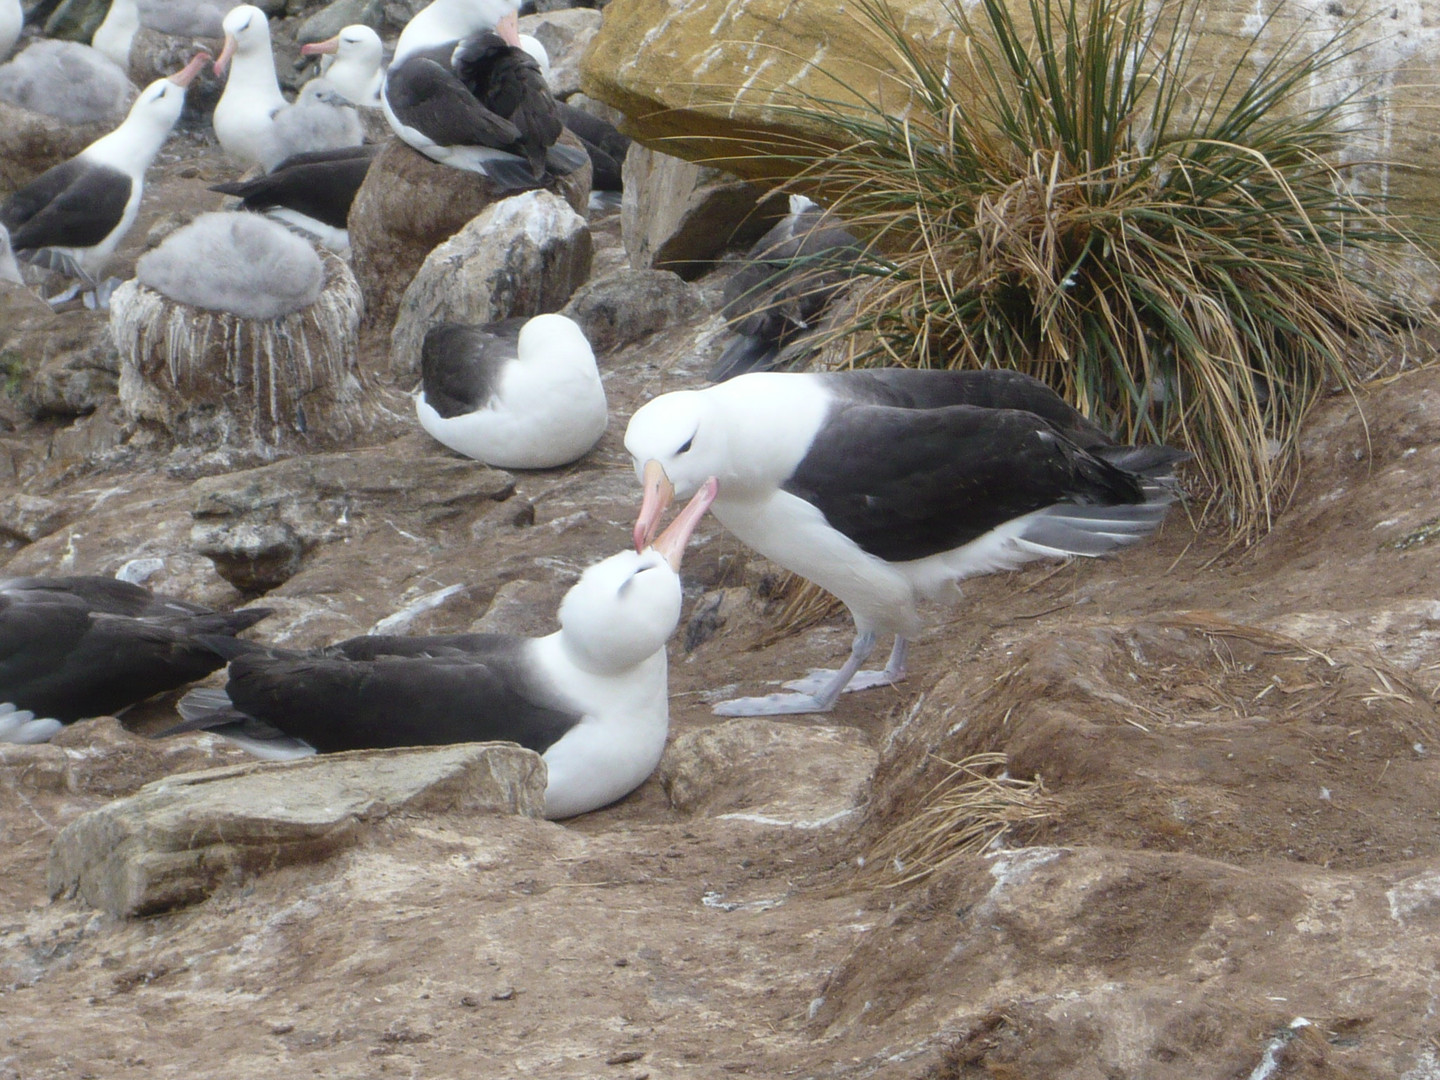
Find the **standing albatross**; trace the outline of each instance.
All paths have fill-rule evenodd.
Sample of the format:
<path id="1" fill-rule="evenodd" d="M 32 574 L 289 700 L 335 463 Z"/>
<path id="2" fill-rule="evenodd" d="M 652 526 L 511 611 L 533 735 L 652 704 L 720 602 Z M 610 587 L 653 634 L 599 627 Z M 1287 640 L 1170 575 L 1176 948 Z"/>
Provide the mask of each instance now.
<path id="1" fill-rule="evenodd" d="M 719 479 L 713 513 L 733 534 L 762 555 L 816 583 L 846 603 L 857 629 L 850 657 L 841 669 L 785 685 L 799 692 L 723 702 L 714 711 L 726 716 L 826 712 L 842 691 L 892 683 L 904 676 L 908 641 L 922 628 L 918 601 L 953 596 L 955 584 L 971 576 L 1011 569 L 1038 558 L 1102 554 L 1138 541 L 1159 526 L 1174 495 L 1163 482 L 1183 454 L 1166 447 L 1119 447 L 1039 381 L 1008 371 L 918 371 L 901 369 L 813 374 L 753 372 L 701 391 L 670 392 L 644 405 L 631 420 L 624 440 L 645 490 L 634 541 L 645 544 L 673 495 L 691 492 L 708 476 Z M 860 672 L 880 633 L 895 634 L 895 645 L 884 672 Z"/>
<path id="2" fill-rule="evenodd" d="M 639 787 L 659 763 L 669 727 L 666 645 L 679 620 L 682 598 L 678 570 L 687 540 L 713 498 L 714 484 L 702 484 L 695 498 L 651 548 L 638 552 L 623 551 L 588 568 L 561 602 L 558 631 L 540 639 L 473 633 L 424 637 L 362 636 L 307 655 L 217 639 L 217 651 L 231 658 L 226 691 L 195 690 L 180 703 L 185 722 L 160 735 L 208 729 L 233 738 L 257 755 L 275 758 L 321 752 L 497 740 L 514 741 L 542 755 L 547 763 L 546 817 L 565 818 L 610 804 Z"/>
<path id="3" fill-rule="evenodd" d="M 125 120 L 113 131 L 90 144 L 75 157 L 48 170 L 0 205 L 0 224 L 10 231 L 10 242 L 19 260 L 53 269 L 79 279 L 82 284 L 51 300 L 55 304 L 74 295 L 83 286 L 93 291 L 96 304 L 104 308 L 113 282 L 97 283 L 98 273 L 136 220 L 143 191 L 145 175 L 182 112 L 186 90 L 209 55 L 198 52 L 180 73 L 153 82 L 138 96 Z"/>

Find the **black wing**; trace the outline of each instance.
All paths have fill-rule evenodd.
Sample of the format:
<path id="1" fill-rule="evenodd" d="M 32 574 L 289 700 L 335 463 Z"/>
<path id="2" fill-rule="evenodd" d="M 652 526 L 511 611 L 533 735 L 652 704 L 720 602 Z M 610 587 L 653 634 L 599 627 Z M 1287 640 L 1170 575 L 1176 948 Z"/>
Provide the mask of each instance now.
<path id="1" fill-rule="evenodd" d="M 520 133 L 520 146 L 535 178 L 543 176 L 547 149 L 555 143 L 563 129 L 556 102 L 536 61 L 521 49 L 508 45 L 495 33 L 485 33 L 462 42 L 453 53 L 452 65 L 458 77 L 488 110 L 511 121 Z"/>
<path id="2" fill-rule="evenodd" d="M 236 709 L 324 752 L 354 749 L 445 744 L 506 739 L 543 753 L 581 718 L 541 699 L 511 639 L 501 639 L 513 646 L 509 657 L 497 648 L 484 655 L 422 655 L 410 656 L 382 655 L 374 659 L 348 659 L 335 655 L 296 659 L 249 655 L 232 660 L 227 692 Z M 445 645 L 432 645 L 431 651 L 450 652 Z"/>
<path id="3" fill-rule="evenodd" d="M 422 388 L 427 403 L 445 418 L 466 414 L 484 406 L 497 394 L 503 369 L 517 359 L 517 343 L 520 330 L 528 320 L 521 318 L 478 326 L 443 322 L 427 331 L 422 346 Z"/>
<path id="4" fill-rule="evenodd" d="M 349 210 L 379 148 L 377 144 L 333 150 L 309 152 L 294 155 L 281 162 L 269 173 L 247 182 L 235 182 L 212 185 L 210 190 L 241 197 L 243 209 L 259 211 L 282 206 L 339 229 L 346 229 Z"/>
<path id="5" fill-rule="evenodd" d="M 223 666 L 224 660 L 195 635 L 233 633 L 264 617 L 264 611 L 198 614 L 179 611 L 147 618 L 92 612 L 82 599 L 72 595 L 40 601 L 0 595 L 0 700 L 68 723 L 89 716 L 112 714 L 149 697 L 199 679 Z"/>
<path id="6" fill-rule="evenodd" d="M 1091 505 L 1139 504 L 1146 500 L 1139 477 L 1083 450 L 1034 413 L 963 405 L 921 410 L 865 405 L 842 405 L 816 436 L 809 452 L 783 488 L 819 508 L 829 524 L 871 554 L 891 562 L 923 558 L 959 547 L 1012 519 L 1063 502 Z"/>
<path id="7" fill-rule="evenodd" d="M 1044 382 L 1023 373 L 1001 369 L 965 370 L 924 370 L 892 368 L 829 373 L 821 375 L 829 393 L 849 401 L 911 409 L 930 409 L 961 405 L 1028 411 L 1044 419 L 1068 439 L 1087 450 L 1115 444 L 1105 432 L 1062 399 Z"/>
<path id="8" fill-rule="evenodd" d="M 416 129 L 439 145 L 478 145 L 510 150 L 519 140 L 522 134 L 513 123 L 487 109 L 448 67 L 435 59 L 439 49 L 410 57 L 387 75 L 386 99 L 394 115 L 402 124 Z"/>
<path id="9" fill-rule="evenodd" d="M 11 196 L 0 210 L 0 222 L 10 231 L 12 247 L 18 253 L 50 247 L 90 247 L 103 241 L 121 221 L 131 193 L 132 182 L 129 176 L 118 170 L 85 162 L 83 158 L 74 158 L 48 170 L 34 181 Z"/>

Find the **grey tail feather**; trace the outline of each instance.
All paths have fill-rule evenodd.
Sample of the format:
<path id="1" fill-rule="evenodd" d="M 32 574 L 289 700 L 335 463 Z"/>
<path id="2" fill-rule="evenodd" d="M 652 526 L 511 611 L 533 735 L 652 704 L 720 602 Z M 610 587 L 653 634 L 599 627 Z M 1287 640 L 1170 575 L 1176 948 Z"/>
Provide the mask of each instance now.
<path id="1" fill-rule="evenodd" d="M 1037 515 L 1027 526 L 1021 537 L 1026 542 L 1059 554 L 1099 556 L 1140 541 L 1156 530 L 1164 519 L 1174 496 L 1167 489 L 1155 488 L 1156 496 L 1142 503 L 1107 505 L 1058 504 Z"/>
<path id="2" fill-rule="evenodd" d="M 1099 447 L 1091 450 L 1092 454 L 1122 469 L 1147 479 L 1162 480 L 1173 478 L 1174 467 L 1190 459 L 1192 455 L 1185 451 L 1162 445 Z"/>
<path id="3" fill-rule="evenodd" d="M 499 157 L 486 159 L 483 166 L 484 175 L 499 189 L 506 192 L 517 192 L 535 189 L 543 185 L 544 177 L 536 177 L 525 159 L 517 157 L 511 160 Z"/>
<path id="4" fill-rule="evenodd" d="M 718 383 L 748 372 L 766 369 L 779 353 L 777 344 L 752 335 L 741 335 L 737 336 L 725 349 L 708 374 L 710 381 Z"/>
<path id="5" fill-rule="evenodd" d="M 233 181 L 210 185 L 208 190 L 224 194 L 236 196 L 242 196 L 247 193 L 253 181 Z"/>
<path id="6" fill-rule="evenodd" d="M 552 174 L 567 174 L 575 171 L 590 161 L 590 157 L 585 150 L 563 145 L 557 143 L 550 146 L 546 151 L 545 162 L 548 169 Z"/>
<path id="7" fill-rule="evenodd" d="M 269 653 L 273 651 L 265 645 L 223 634 L 199 634 L 193 639 L 227 661 L 232 660 L 237 657 L 258 652 Z"/>
<path id="8" fill-rule="evenodd" d="M 198 688 L 184 695 L 178 706 L 183 722 L 155 734 L 151 738 L 159 739 L 190 732 L 207 731 L 234 740 L 244 748 L 264 758 L 280 759 L 306 755 L 315 751 L 308 744 L 292 737 L 263 721 L 242 713 L 234 707 L 224 689 Z"/>
<path id="9" fill-rule="evenodd" d="M 216 726 L 244 719 L 244 715 L 235 709 L 225 690 L 216 688 L 195 688 L 186 693 L 181 699 L 177 707 L 183 722 L 156 733 L 153 738 L 164 738 L 183 733 L 209 729 Z"/>

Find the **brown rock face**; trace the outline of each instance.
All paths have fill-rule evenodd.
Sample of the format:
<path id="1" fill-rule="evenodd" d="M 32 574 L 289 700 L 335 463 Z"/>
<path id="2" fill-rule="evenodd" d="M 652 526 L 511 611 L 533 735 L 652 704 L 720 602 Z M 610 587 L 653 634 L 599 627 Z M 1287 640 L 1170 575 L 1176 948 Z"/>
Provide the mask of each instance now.
<path id="1" fill-rule="evenodd" d="M 785 211 L 785 200 L 771 196 L 762 200 L 763 191 L 755 185 L 718 170 L 693 163 L 632 144 L 624 164 L 624 197 L 622 207 L 622 229 L 625 246 L 633 268 L 670 270 L 689 280 L 701 275 L 728 246 L 751 243 L 764 234 Z"/>
<path id="2" fill-rule="evenodd" d="M 0 103 L 0 199 L 28 184 L 46 170 L 70 158 L 107 132 L 114 125 L 105 123 L 74 125 L 42 114 Z"/>
<path id="3" fill-rule="evenodd" d="M 899 69 L 864 18 L 826 3 L 793 3 L 788 0 L 719 0 L 713 3 L 675 3 L 670 0 L 615 0 L 606 6 L 604 22 L 582 61 L 582 90 L 624 112 L 626 134 L 694 161 L 732 158 L 746 131 L 797 138 L 815 136 L 819 129 L 803 126 L 787 108 L 803 104 L 803 97 L 882 103 L 892 116 L 905 111 L 910 95 L 887 71 Z M 1434 200 L 1433 186 L 1423 177 L 1435 154 L 1435 126 L 1428 114 L 1440 48 L 1420 5 L 1384 9 L 1384 17 L 1363 22 L 1352 41 L 1361 48 L 1346 60 L 1345 81 L 1375 78 L 1389 89 L 1365 103 L 1366 119 L 1348 128 L 1348 158 L 1397 162 L 1417 169 L 1386 170 L 1386 192 Z M 1193 78 L 1232 70 L 1240 44 L 1249 38 L 1254 6 L 1235 0 L 1204 4 L 1204 27 L 1197 31 Z M 964 39 L 943 4 L 933 0 L 894 0 L 887 4 L 915 41 L 958 48 Z M 1267 56 L 1297 33 L 1318 44 L 1324 38 L 1308 4 L 1283 7 L 1266 24 L 1256 54 Z M 1321 72 L 1300 101 L 1334 100 L 1341 91 L 1332 73 Z M 726 167 L 747 175 L 774 175 L 777 163 L 734 161 Z M 1011 5 L 1013 17 L 1024 35 L 1025 5 Z M 1357 10 L 1332 6 L 1325 18 Z"/>
<path id="4" fill-rule="evenodd" d="M 353 204 L 348 221 L 353 268 L 365 299 L 367 328 L 390 328 L 401 297 L 430 251 L 449 238 L 500 197 L 488 180 L 478 174 L 437 163 L 393 137 L 377 156 Z M 579 213 L 585 213 L 590 187 L 589 165 L 555 181 L 552 188 Z M 561 138 L 574 147 L 580 145 L 568 131 Z"/>

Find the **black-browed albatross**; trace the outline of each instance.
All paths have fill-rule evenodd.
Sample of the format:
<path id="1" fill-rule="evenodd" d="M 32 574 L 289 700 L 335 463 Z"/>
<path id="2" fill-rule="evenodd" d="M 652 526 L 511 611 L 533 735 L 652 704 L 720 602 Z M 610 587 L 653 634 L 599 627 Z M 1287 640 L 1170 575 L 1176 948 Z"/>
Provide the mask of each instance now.
<path id="1" fill-rule="evenodd" d="M 205 729 L 229 736 L 259 755 L 274 758 L 354 749 L 507 740 L 541 753 L 548 765 L 545 816 L 562 819 L 610 804 L 641 785 L 661 759 L 668 729 L 666 642 L 678 623 L 682 601 L 678 569 L 685 545 L 714 495 L 714 484 L 701 484 L 695 497 L 654 545 L 640 552 L 623 551 L 588 568 L 561 602 L 558 632 L 533 640 L 490 633 L 422 637 L 364 636 L 310 654 L 289 653 L 237 642 L 215 642 L 231 658 L 226 691 L 193 690 L 180 704 L 186 721 L 161 735 Z"/>
<path id="2" fill-rule="evenodd" d="M 96 281 L 100 270 L 134 223 L 144 189 L 145 174 L 179 118 L 187 88 L 209 56 L 197 53 L 180 73 L 153 82 L 138 96 L 125 120 L 115 130 L 92 143 L 73 158 L 50 169 L 0 204 L 0 224 L 9 230 L 14 253 L 22 261 L 57 270 L 77 279 L 95 294 L 95 301 L 103 307 L 110 291 Z M 79 286 L 52 300 L 55 304 L 74 295 Z"/>
<path id="3" fill-rule="evenodd" d="M 714 515 L 738 538 L 769 559 L 825 588 L 848 606 L 857 628 L 851 654 L 843 668 L 785 685 L 800 692 L 726 701 L 714 710 L 724 716 L 820 712 L 830 709 L 843 690 L 888 684 L 904 676 L 907 643 L 922 627 L 918 601 L 953 596 L 956 582 L 1046 557 L 1098 555 L 1138 541 L 1158 527 L 1174 494 L 1161 482 L 1184 455 L 1167 447 L 1115 447 L 1101 431 L 1038 381 L 1014 372 L 879 370 L 816 374 L 751 373 L 703 390 L 667 393 L 641 407 L 630 421 L 625 441 L 645 490 L 634 534 L 638 548 L 652 535 L 671 497 L 694 490 L 707 476 L 719 480 Z M 895 634 L 895 645 L 884 672 L 860 672 L 880 633 Z"/>
<path id="4" fill-rule="evenodd" d="M 552 175 L 571 173 L 589 160 L 584 151 L 555 143 L 564 127 L 539 65 L 519 45 L 516 0 L 435 0 L 405 25 L 382 89 L 383 110 L 392 128 L 403 141 L 440 163 L 484 174 L 501 190 L 524 190 L 539 187 Z"/>
<path id="5" fill-rule="evenodd" d="M 206 676 L 223 665 L 223 659 L 198 637 L 235 634 L 270 614 L 267 608 L 225 613 L 179 599 L 156 595 L 142 586 L 102 576 L 0 579 L 0 742 L 45 742 L 66 724 L 86 717 L 114 714 L 139 701 Z"/>

